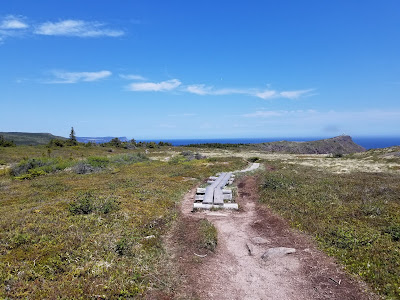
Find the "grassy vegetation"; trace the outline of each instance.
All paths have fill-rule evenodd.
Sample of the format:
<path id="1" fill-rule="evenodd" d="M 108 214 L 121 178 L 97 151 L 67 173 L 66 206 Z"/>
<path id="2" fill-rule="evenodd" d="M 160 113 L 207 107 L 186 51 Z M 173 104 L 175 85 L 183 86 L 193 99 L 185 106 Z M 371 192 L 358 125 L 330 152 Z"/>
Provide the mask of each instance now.
<path id="1" fill-rule="evenodd" d="M 210 222 L 206 219 L 202 219 L 200 222 L 199 229 L 199 233 L 200 237 L 199 244 L 203 247 L 212 251 L 214 251 L 217 245 L 218 240 L 217 235 L 217 230 L 215 226 Z"/>
<path id="2" fill-rule="evenodd" d="M 265 203 L 290 221 L 293 226 L 312 234 L 327 253 L 339 259 L 351 273 L 358 275 L 380 293 L 388 299 L 400 299 L 400 291 L 400 175 L 396 173 L 364 173 L 334 174 L 317 170 L 313 168 L 293 165 L 289 167 L 271 161 L 271 165 L 277 170 L 266 172 L 261 179 L 261 201 Z"/>
<path id="3" fill-rule="evenodd" d="M 143 295 L 149 287 L 160 287 L 169 279 L 161 277 L 165 269 L 164 251 L 161 237 L 177 215 L 177 204 L 186 191 L 201 180 L 217 172 L 242 168 L 246 164 L 242 160 L 233 158 L 190 160 L 178 160 L 170 162 L 150 161 L 139 151 L 115 148 L 87 147 L 81 146 L 52 149 L 49 156 L 46 147 L 17 146 L 11 151 L 7 148 L 1 149 L 0 160 L 8 164 L 12 163 L 11 174 L 0 175 L 0 298 L 63 299 L 93 298 L 106 299 L 123 299 Z M 88 165 L 96 171 L 79 173 L 74 168 L 82 164 Z M 29 180 L 18 180 L 14 178 L 39 172 L 39 176 L 30 176 Z"/>
<path id="4" fill-rule="evenodd" d="M 144 153 L 145 150 L 139 149 L 134 150 L 116 147 L 83 146 L 83 145 L 78 146 L 54 147 L 49 147 L 41 145 L 37 146 L 26 146 L 10 147 L 6 148 L 0 147 L 0 161 L 5 164 L 12 164 L 19 163 L 21 160 L 26 159 L 42 157 L 67 159 L 72 160 L 77 160 L 86 158 L 90 156 L 112 156 L 118 154 L 123 154 Z"/>

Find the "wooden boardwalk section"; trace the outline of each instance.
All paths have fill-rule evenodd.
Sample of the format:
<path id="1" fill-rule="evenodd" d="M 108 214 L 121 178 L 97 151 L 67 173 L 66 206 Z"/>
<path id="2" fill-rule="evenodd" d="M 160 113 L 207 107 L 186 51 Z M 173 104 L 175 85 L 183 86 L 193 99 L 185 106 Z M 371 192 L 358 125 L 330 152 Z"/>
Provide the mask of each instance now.
<path id="1" fill-rule="evenodd" d="M 233 203 L 234 204 L 227 205 L 224 200 L 232 201 L 232 191 L 229 189 L 224 189 L 227 184 L 232 184 L 235 176 L 230 172 L 226 173 L 222 173 L 217 177 L 212 176 L 207 181 L 210 185 L 205 188 L 198 188 L 195 197 L 195 202 L 202 202 L 200 203 L 195 203 L 193 208 L 200 208 L 209 209 L 213 207 L 223 207 L 237 209 L 237 204 Z"/>

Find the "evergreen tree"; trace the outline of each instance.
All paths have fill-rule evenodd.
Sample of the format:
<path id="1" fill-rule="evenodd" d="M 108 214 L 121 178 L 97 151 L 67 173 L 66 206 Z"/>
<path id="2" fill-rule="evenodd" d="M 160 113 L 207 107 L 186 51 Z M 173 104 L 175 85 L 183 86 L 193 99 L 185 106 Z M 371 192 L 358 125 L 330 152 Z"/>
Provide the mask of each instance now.
<path id="1" fill-rule="evenodd" d="M 69 137 L 69 141 L 71 145 L 77 145 L 77 142 L 74 129 L 75 128 L 71 127 L 71 131 Z"/>

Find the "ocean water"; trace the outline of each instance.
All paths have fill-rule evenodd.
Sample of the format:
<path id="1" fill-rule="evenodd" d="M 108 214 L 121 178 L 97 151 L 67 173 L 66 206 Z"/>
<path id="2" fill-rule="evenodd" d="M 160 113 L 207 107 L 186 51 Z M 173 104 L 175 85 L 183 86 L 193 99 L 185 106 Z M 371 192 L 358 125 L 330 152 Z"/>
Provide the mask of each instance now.
<path id="1" fill-rule="evenodd" d="M 161 141 L 168 142 L 175 146 L 182 146 L 192 144 L 215 143 L 227 143 L 236 144 L 241 143 L 245 144 L 252 143 L 258 143 L 280 141 L 286 140 L 287 141 L 310 141 L 323 139 L 328 137 L 309 137 L 305 138 L 299 137 L 295 138 L 291 137 L 279 137 L 277 138 L 221 138 L 199 139 L 164 139 L 142 140 L 147 142 L 152 141 L 157 142 Z M 400 146 L 400 136 L 398 137 L 352 137 L 353 141 L 367 149 L 378 148 L 383 148 L 393 146 Z"/>

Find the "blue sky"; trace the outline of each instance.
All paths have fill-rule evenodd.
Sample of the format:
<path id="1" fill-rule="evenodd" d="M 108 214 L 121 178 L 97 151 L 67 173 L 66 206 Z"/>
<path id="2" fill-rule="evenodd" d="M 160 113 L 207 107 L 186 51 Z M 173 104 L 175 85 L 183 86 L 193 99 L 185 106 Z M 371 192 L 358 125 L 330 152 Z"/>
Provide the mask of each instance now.
<path id="1" fill-rule="evenodd" d="M 378 1 L 221 1 L 147 1 L 15 0 L 3 1 L 0 7 L 0 131 L 49 132 L 67 137 L 72 125 L 79 136 L 125 136 L 140 139 L 264 137 L 329 137 L 345 133 L 354 136 L 400 136 L 400 2 L 396 0 Z"/>

